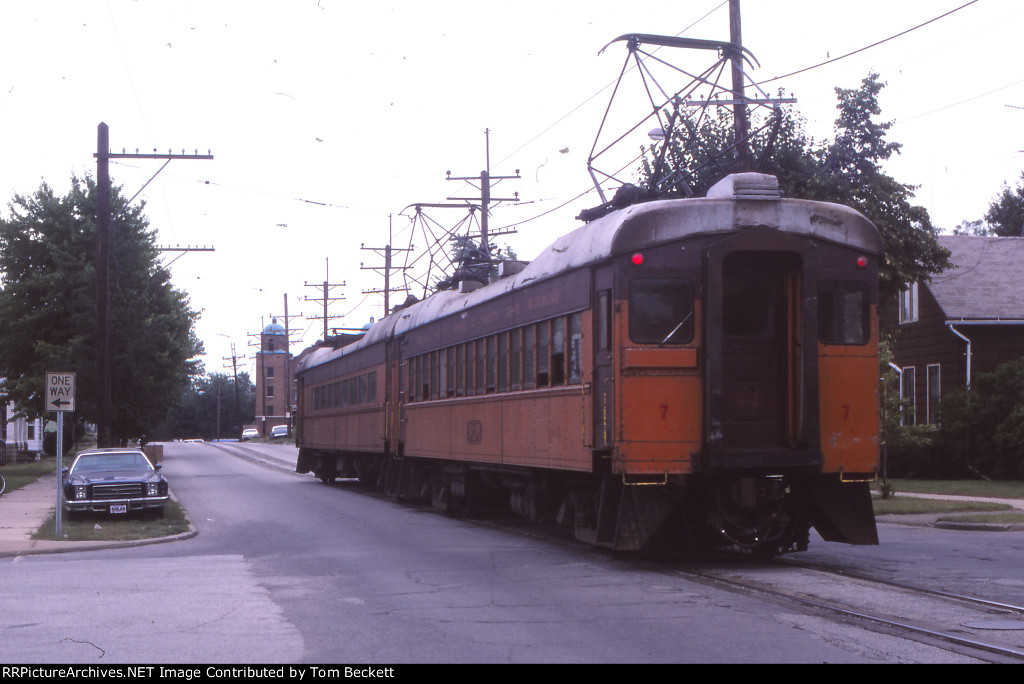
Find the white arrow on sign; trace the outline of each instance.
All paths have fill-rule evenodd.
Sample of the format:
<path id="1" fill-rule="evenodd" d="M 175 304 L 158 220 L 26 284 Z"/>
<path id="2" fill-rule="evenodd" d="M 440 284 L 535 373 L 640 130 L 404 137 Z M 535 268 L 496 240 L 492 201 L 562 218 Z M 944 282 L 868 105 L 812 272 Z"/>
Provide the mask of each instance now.
<path id="1" fill-rule="evenodd" d="M 56 373 L 46 372 L 45 403 L 47 410 L 59 412 L 73 412 L 75 408 L 75 387 L 76 373 Z"/>

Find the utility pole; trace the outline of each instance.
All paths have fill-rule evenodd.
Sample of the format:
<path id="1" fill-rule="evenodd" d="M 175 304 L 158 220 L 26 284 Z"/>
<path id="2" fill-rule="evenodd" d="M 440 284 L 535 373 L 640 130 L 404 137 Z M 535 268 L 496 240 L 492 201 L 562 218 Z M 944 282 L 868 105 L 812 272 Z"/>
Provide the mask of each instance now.
<path id="1" fill-rule="evenodd" d="M 486 128 L 485 132 L 486 144 L 486 167 L 481 173 L 479 177 L 451 177 L 451 171 L 447 171 L 446 180 L 459 180 L 468 182 L 472 185 L 475 181 L 479 181 L 479 186 L 474 186 L 481 192 L 481 197 L 475 198 L 447 197 L 451 200 L 479 201 L 481 208 L 481 240 L 480 247 L 486 257 L 490 258 L 489 229 L 489 206 L 491 202 L 518 201 L 518 192 L 511 198 L 497 198 L 492 196 L 492 182 L 504 180 L 521 179 L 518 168 L 513 176 L 491 176 L 490 171 L 489 138 L 490 131 Z M 515 231 L 508 231 L 498 234 L 507 234 Z"/>
<path id="2" fill-rule="evenodd" d="M 323 309 L 323 316 L 306 316 L 307 320 L 314 320 L 322 318 L 324 327 L 323 334 L 324 343 L 328 338 L 328 323 L 329 319 L 338 318 L 343 318 L 337 315 L 333 316 L 328 316 L 328 303 L 335 301 L 340 301 L 345 299 L 345 297 L 329 297 L 330 288 L 339 287 L 344 287 L 347 283 L 333 284 L 329 282 L 329 260 L 325 257 L 325 279 L 322 285 L 305 282 L 305 287 L 322 287 L 322 300 L 306 298 L 306 301 L 314 301 L 318 302 L 322 301 Z"/>
<path id="3" fill-rule="evenodd" d="M 244 426 L 244 420 L 241 414 L 240 407 L 240 391 L 238 385 L 238 379 L 237 364 L 238 358 L 236 354 L 235 344 L 232 340 L 231 345 L 231 356 L 228 358 L 221 357 L 223 361 L 230 361 L 233 372 L 233 379 L 235 391 L 236 416 L 240 423 L 239 427 Z M 223 366 L 226 368 L 229 366 Z"/>
<path id="4" fill-rule="evenodd" d="M 363 294 L 369 294 L 384 293 L 384 318 L 391 313 L 390 302 L 390 292 L 408 291 L 408 287 L 391 288 L 390 277 L 392 270 L 406 270 L 407 266 L 393 267 L 392 262 L 392 256 L 395 251 L 411 252 L 413 248 L 393 248 L 390 243 L 392 235 L 391 215 L 389 215 L 389 243 L 383 247 L 367 247 L 361 243 L 361 249 L 375 252 L 384 257 L 384 264 L 383 268 L 384 284 L 383 289 L 377 289 L 363 290 Z M 380 272 L 380 267 L 367 267 L 360 263 L 361 270 L 371 270 Z"/>
<path id="5" fill-rule="evenodd" d="M 733 110 L 737 149 L 737 172 L 746 172 L 752 169 L 751 153 L 748 139 L 749 135 L 749 124 L 745 91 L 745 79 L 742 67 L 742 39 L 740 9 L 740 0 L 730 0 L 729 4 L 730 16 L 730 41 L 732 45 L 730 57 L 732 69 Z"/>
<path id="6" fill-rule="evenodd" d="M 109 172 L 109 160 L 122 158 L 143 159 L 166 159 L 163 169 L 173 159 L 213 159 L 212 154 L 174 154 L 170 152 L 162 154 L 125 153 L 111 153 L 109 146 L 109 127 L 103 121 L 98 126 L 96 159 L 97 163 L 96 289 L 97 347 L 97 447 L 113 447 L 112 420 L 112 384 L 111 367 L 112 363 L 109 324 L 109 253 L 111 217 L 110 213 L 111 191 Z"/>

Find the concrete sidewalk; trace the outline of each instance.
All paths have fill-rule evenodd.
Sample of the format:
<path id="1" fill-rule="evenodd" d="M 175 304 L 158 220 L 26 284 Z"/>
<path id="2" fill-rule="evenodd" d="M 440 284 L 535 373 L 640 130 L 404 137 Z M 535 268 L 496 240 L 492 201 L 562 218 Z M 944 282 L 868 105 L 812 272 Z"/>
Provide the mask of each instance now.
<path id="1" fill-rule="evenodd" d="M 5 491 L 0 497 L 0 557 L 88 550 L 168 542 L 195 536 L 196 532 L 194 527 L 185 533 L 143 540 L 119 541 L 74 541 L 36 540 L 31 537 L 54 514 L 57 496 L 55 475 L 49 475 L 17 490 Z"/>

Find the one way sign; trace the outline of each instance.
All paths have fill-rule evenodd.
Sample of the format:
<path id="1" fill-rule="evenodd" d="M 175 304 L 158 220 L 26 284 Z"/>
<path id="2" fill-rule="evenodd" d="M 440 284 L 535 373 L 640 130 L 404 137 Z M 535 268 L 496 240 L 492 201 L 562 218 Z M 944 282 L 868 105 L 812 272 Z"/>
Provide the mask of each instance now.
<path id="1" fill-rule="evenodd" d="M 56 373 L 46 372 L 45 403 L 47 411 L 64 412 L 73 412 L 75 408 L 75 373 Z"/>

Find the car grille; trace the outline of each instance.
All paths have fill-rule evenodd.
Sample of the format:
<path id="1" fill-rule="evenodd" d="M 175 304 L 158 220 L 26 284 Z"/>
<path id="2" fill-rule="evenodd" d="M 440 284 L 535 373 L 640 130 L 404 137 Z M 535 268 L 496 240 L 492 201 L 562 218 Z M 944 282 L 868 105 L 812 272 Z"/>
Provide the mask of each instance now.
<path id="1" fill-rule="evenodd" d="M 120 483 L 118 484 L 108 484 L 94 485 L 92 499 L 116 499 L 143 496 L 143 483 Z"/>

